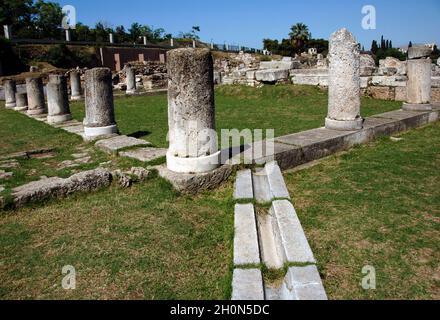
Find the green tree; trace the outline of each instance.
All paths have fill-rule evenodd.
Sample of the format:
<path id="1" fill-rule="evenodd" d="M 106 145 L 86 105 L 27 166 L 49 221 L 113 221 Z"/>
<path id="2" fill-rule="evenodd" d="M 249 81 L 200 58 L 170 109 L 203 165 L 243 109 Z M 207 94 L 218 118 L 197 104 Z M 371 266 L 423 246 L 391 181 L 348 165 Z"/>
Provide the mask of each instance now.
<path id="1" fill-rule="evenodd" d="M 309 29 L 304 23 L 297 23 L 291 27 L 291 31 L 289 34 L 289 36 L 293 44 L 300 52 L 303 51 L 304 47 L 306 43 L 310 38 L 310 34 Z"/>
<path id="2" fill-rule="evenodd" d="M 38 0 L 35 4 L 35 11 L 34 22 L 35 26 L 39 33 L 40 37 L 47 38 L 60 38 L 62 34 L 61 31 L 61 26 L 62 20 L 64 16 L 61 6 L 57 3 L 51 2 L 45 2 L 42 0 Z"/>
<path id="3" fill-rule="evenodd" d="M 136 42 L 145 30 L 141 27 L 143 26 L 138 23 L 133 23 L 129 29 L 129 35 L 130 39 L 132 42 Z"/>
<path id="4" fill-rule="evenodd" d="M 124 26 L 122 25 L 115 27 L 115 41 L 121 43 L 123 43 L 129 40 L 129 37 L 126 31 Z"/>
<path id="5" fill-rule="evenodd" d="M 32 16 L 34 12 L 33 1 L 31 0 L 0 0 L 0 26 L 7 25 L 12 26 L 13 34 L 18 37 L 29 37 L 33 36 L 34 30 L 32 27 Z"/>

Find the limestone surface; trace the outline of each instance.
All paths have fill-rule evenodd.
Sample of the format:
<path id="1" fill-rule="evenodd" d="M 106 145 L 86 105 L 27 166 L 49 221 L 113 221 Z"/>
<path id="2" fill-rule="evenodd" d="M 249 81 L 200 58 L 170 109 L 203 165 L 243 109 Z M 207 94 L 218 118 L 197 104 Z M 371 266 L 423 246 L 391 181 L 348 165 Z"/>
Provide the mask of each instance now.
<path id="1" fill-rule="evenodd" d="M 74 100 L 78 100 L 82 98 L 81 80 L 79 71 L 75 70 L 74 70 L 70 72 L 70 77 L 71 95 L 71 99 Z"/>
<path id="2" fill-rule="evenodd" d="M 260 257 L 256 221 L 253 204 L 237 204 L 235 207 L 234 226 L 235 224 L 234 249 L 234 264 L 237 266 L 241 266 L 260 263 Z"/>
<path id="3" fill-rule="evenodd" d="M 27 113 L 30 115 L 36 115 L 43 114 L 47 112 L 45 102 L 43 87 L 42 79 L 39 77 L 27 77 L 26 80 L 26 85 L 28 100 L 28 108 Z"/>
<path id="4" fill-rule="evenodd" d="M 408 49 L 408 59 L 414 59 L 425 58 L 430 56 L 432 52 L 431 48 L 424 46 L 414 46 L 409 48 Z"/>
<path id="5" fill-rule="evenodd" d="M 13 189 L 12 195 L 14 199 L 14 203 L 16 207 L 20 207 L 32 202 L 42 201 L 53 198 L 65 197 L 73 193 L 80 192 L 91 192 L 109 186 L 111 182 L 111 174 L 109 171 L 99 168 L 98 169 L 82 172 L 65 179 L 54 177 L 32 182 L 22 186 Z"/>
<path id="6" fill-rule="evenodd" d="M 429 104 L 431 99 L 431 59 L 427 58 L 427 59 L 422 59 L 408 60 L 407 66 L 408 70 L 407 95 L 407 103 L 412 104 Z"/>
<path id="7" fill-rule="evenodd" d="M 256 269 L 235 269 L 233 274 L 232 291 L 232 300 L 236 301 L 247 300 L 252 301 L 250 300 L 259 301 L 264 300 L 263 278 L 260 270 Z"/>
<path id="8" fill-rule="evenodd" d="M 252 181 L 252 172 L 249 168 L 248 170 L 244 170 L 237 172 L 237 176 L 235 185 L 234 194 L 234 199 L 253 199 L 254 197 Z"/>
<path id="9" fill-rule="evenodd" d="M 123 151 L 119 153 L 120 156 L 125 157 L 131 158 L 144 162 L 149 162 L 165 157 L 167 152 L 167 149 L 161 148 L 138 148 L 136 149 L 127 151 Z"/>
<path id="10" fill-rule="evenodd" d="M 116 125 L 114 110 L 112 79 L 111 71 L 107 68 L 94 68 L 85 72 L 85 93 L 86 115 L 84 122 L 84 127 L 91 128 L 99 128 L 112 126 Z"/>
<path id="11" fill-rule="evenodd" d="M 169 151 L 172 155 L 182 158 L 194 158 L 212 155 L 218 151 L 217 139 L 211 135 L 215 129 L 215 116 L 214 93 L 213 70 L 213 59 L 208 49 L 190 49 L 186 48 L 168 51 L 167 54 L 169 83 L 168 92 Z"/>
<path id="12" fill-rule="evenodd" d="M 255 76 L 257 81 L 268 82 L 274 82 L 282 80 L 287 80 L 289 76 L 289 70 L 287 69 L 269 69 L 265 70 L 259 70 L 255 72 Z"/>
<path id="13" fill-rule="evenodd" d="M 5 104 L 6 109 L 7 108 L 12 108 L 16 107 L 16 94 L 17 90 L 15 81 L 11 79 L 8 79 L 4 81 Z"/>
<path id="14" fill-rule="evenodd" d="M 354 37 L 347 29 L 344 28 L 332 34 L 329 44 L 329 89 L 327 127 L 335 129 L 350 130 L 362 128 L 362 120 L 360 114 L 360 52 L 358 43 Z M 348 122 L 345 124 L 339 124 L 344 121 Z"/>
<path id="15" fill-rule="evenodd" d="M 116 153 L 120 150 L 127 148 L 133 147 L 137 147 L 147 146 L 151 144 L 144 140 L 134 138 L 123 135 L 119 135 L 108 139 L 100 140 L 95 143 L 95 146 L 104 151 L 110 154 L 112 153 Z"/>
<path id="16" fill-rule="evenodd" d="M 69 102 L 67 88 L 67 82 L 66 78 L 62 75 L 49 75 L 49 82 L 47 86 L 48 110 L 48 123 L 61 123 L 72 119 L 70 112 Z"/>
<path id="17" fill-rule="evenodd" d="M 23 111 L 27 110 L 28 106 L 28 102 L 27 95 L 26 93 L 16 93 L 16 106 L 14 109 L 14 110 L 19 111 Z"/>

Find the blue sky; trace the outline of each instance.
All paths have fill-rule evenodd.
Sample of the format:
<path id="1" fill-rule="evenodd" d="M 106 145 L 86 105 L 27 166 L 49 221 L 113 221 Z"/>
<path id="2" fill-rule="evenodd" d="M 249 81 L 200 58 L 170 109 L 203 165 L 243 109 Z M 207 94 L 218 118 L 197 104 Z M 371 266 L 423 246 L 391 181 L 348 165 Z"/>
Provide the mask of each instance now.
<path id="1" fill-rule="evenodd" d="M 163 27 L 167 32 L 176 35 L 181 31 L 188 32 L 194 24 L 201 27 L 200 38 L 205 41 L 224 42 L 246 46 L 260 48 L 263 38 L 280 39 L 287 36 L 290 26 L 298 21 L 308 25 L 314 38 L 328 38 L 331 33 L 342 27 L 347 27 L 368 50 L 373 39 L 379 40 L 382 34 L 393 41 L 394 46 L 406 45 L 410 40 L 414 43 L 440 43 L 440 0 L 434 0 L 305 0 L 194 0 L 61 0 L 60 5 L 72 4 L 77 10 L 77 20 L 91 26 L 100 21 L 105 21 L 114 27 L 121 24 L 127 27 L 133 22 L 152 25 L 156 28 Z M 361 23 L 363 17 L 361 10 L 364 5 L 374 5 L 377 11 L 377 30 L 362 30 Z"/>

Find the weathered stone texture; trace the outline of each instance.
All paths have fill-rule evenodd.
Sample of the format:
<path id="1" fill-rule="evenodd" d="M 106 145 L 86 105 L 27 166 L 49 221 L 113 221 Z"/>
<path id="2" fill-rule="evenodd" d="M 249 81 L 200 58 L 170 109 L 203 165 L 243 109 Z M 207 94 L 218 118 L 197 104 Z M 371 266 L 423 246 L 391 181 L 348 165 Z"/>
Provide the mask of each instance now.
<path id="1" fill-rule="evenodd" d="M 67 121 L 71 119 L 67 87 L 67 81 L 64 75 L 49 75 L 49 82 L 47 86 L 48 110 L 48 121 L 51 123 L 55 123 Z"/>
<path id="2" fill-rule="evenodd" d="M 194 158 L 211 155 L 218 150 L 217 141 L 208 135 L 206 130 L 215 130 L 215 116 L 214 93 L 213 70 L 213 59 L 209 50 L 205 49 L 176 49 L 167 52 L 169 84 L 168 95 L 169 149 L 170 153 L 176 157 L 185 158 L 189 157 Z"/>
<path id="3" fill-rule="evenodd" d="M 408 70 L 407 95 L 407 102 L 411 104 L 429 104 L 431 99 L 431 59 L 427 58 L 427 59 L 408 60 L 407 66 Z"/>
<path id="4" fill-rule="evenodd" d="M 342 29 L 331 35 L 329 49 L 329 59 L 330 63 L 329 70 L 329 104 L 328 121 L 344 121 L 354 123 L 347 126 L 354 130 L 358 123 L 361 119 L 360 114 L 360 53 L 357 41 L 351 33 L 346 29 Z"/>
<path id="5" fill-rule="evenodd" d="M 47 112 L 45 102 L 43 86 L 42 79 L 39 77 L 28 77 L 26 80 L 26 85 L 28 100 L 28 111 L 27 111 L 29 115 L 34 115 L 43 114 Z"/>
<path id="6" fill-rule="evenodd" d="M 82 172 L 74 175 L 66 179 L 55 177 L 32 182 L 22 186 L 13 189 L 12 195 L 14 199 L 14 203 L 16 207 L 20 207 L 29 203 L 41 201 L 53 198 L 65 197 L 73 193 L 80 192 L 91 192 L 109 186 L 111 182 L 111 173 L 105 169 L 99 168 L 94 170 Z"/>
<path id="7" fill-rule="evenodd" d="M 114 112 L 114 107 L 111 70 L 107 68 L 94 68 L 85 72 L 85 94 L 86 116 L 84 122 L 84 126 L 91 128 L 98 127 L 106 127 L 116 124 Z"/>
<path id="8" fill-rule="evenodd" d="M 12 108 L 16 107 L 16 93 L 17 91 L 16 84 L 15 80 L 9 79 L 8 79 L 4 81 L 5 104 L 6 108 Z"/>

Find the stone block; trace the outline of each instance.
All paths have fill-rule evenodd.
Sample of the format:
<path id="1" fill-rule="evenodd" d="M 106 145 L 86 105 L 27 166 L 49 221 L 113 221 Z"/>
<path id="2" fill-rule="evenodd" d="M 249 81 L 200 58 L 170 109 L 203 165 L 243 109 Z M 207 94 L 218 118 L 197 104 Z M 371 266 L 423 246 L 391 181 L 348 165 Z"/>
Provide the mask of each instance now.
<path id="1" fill-rule="evenodd" d="M 271 214 L 275 217 L 279 234 L 277 237 L 281 242 L 284 252 L 286 262 L 293 263 L 316 263 L 315 259 L 295 210 L 292 204 L 286 200 L 281 200 L 277 201 L 274 201 L 270 210 Z"/>
<path id="2" fill-rule="evenodd" d="M 256 72 L 255 76 L 257 81 L 268 82 L 276 82 L 282 80 L 287 80 L 289 77 L 289 72 L 288 70 L 280 69 L 269 69 L 265 70 L 261 70 L 257 71 Z"/>
<path id="3" fill-rule="evenodd" d="M 126 157 L 138 160 L 144 162 L 149 162 L 165 157 L 167 152 L 167 149 L 163 148 L 140 148 L 132 150 L 119 152 L 119 156 L 124 157 Z"/>
<path id="4" fill-rule="evenodd" d="M 234 223 L 235 227 L 234 244 L 234 265 L 237 266 L 253 265 L 260 264 L 260 256 L 257 232 L 256 219 L 253 204 L 237 204 L 235 207 L 235 212 Z"/>
<path id="5" fill-rule="evenodd" d="M 244 170 L 237 172 L 237 176 L 235 186 L 234 195 L 234 199 L 253 199 L 254 197 L 252 181 L 252 173 L 250 169 L 246 170 Z"/>
<path id="6" fill-rule="evenodd" d="M 122 135 L 123 136 L 116 136 L 108 139 L 100 140 L 95 143 L 95 146 L 107 153 L 111 154 L 116 153 L 121 150 L 132 147 L 139 147 L 151 145 L 150 143 L 144 140 L 134 138 Z"/>
<path id="7" fill-rule="evenodd" d="M 256 269 L 235 269 L 233 274 L 232 289 L 232 301 L 259 301 L 264 300 L 263 278 L 260 270 Z"/>
<path id="8" fill-rule="evenodd" d="M 408 59 L 416 59 L 428 57 L 430 56 L 432 52 L 431 48 L 424 46 L 414 46 L 409 48 L 408 49 Z"/>
<path id="9" fill-rule="evenodd" d="M 290 196 L 282 174 L 280 168 L 275 161 L 274 162 L 270 162 L 265 165 L 265 169 L 272 199 L 290 199 Z"/>
<path id="10" fill-rule="evenodd" d="M 212 171 L 205 173 L 177 173 L 170 170 L 165 165 L 161 165 L 155 167 L 161 177 L 169 181 L 177 191 L 187 194 L 196 194 L 200 192 L 218 187 L 221 183 L 228 179 L 232 173 L 233 167 L 229 165 L 224 165 Z"/>

